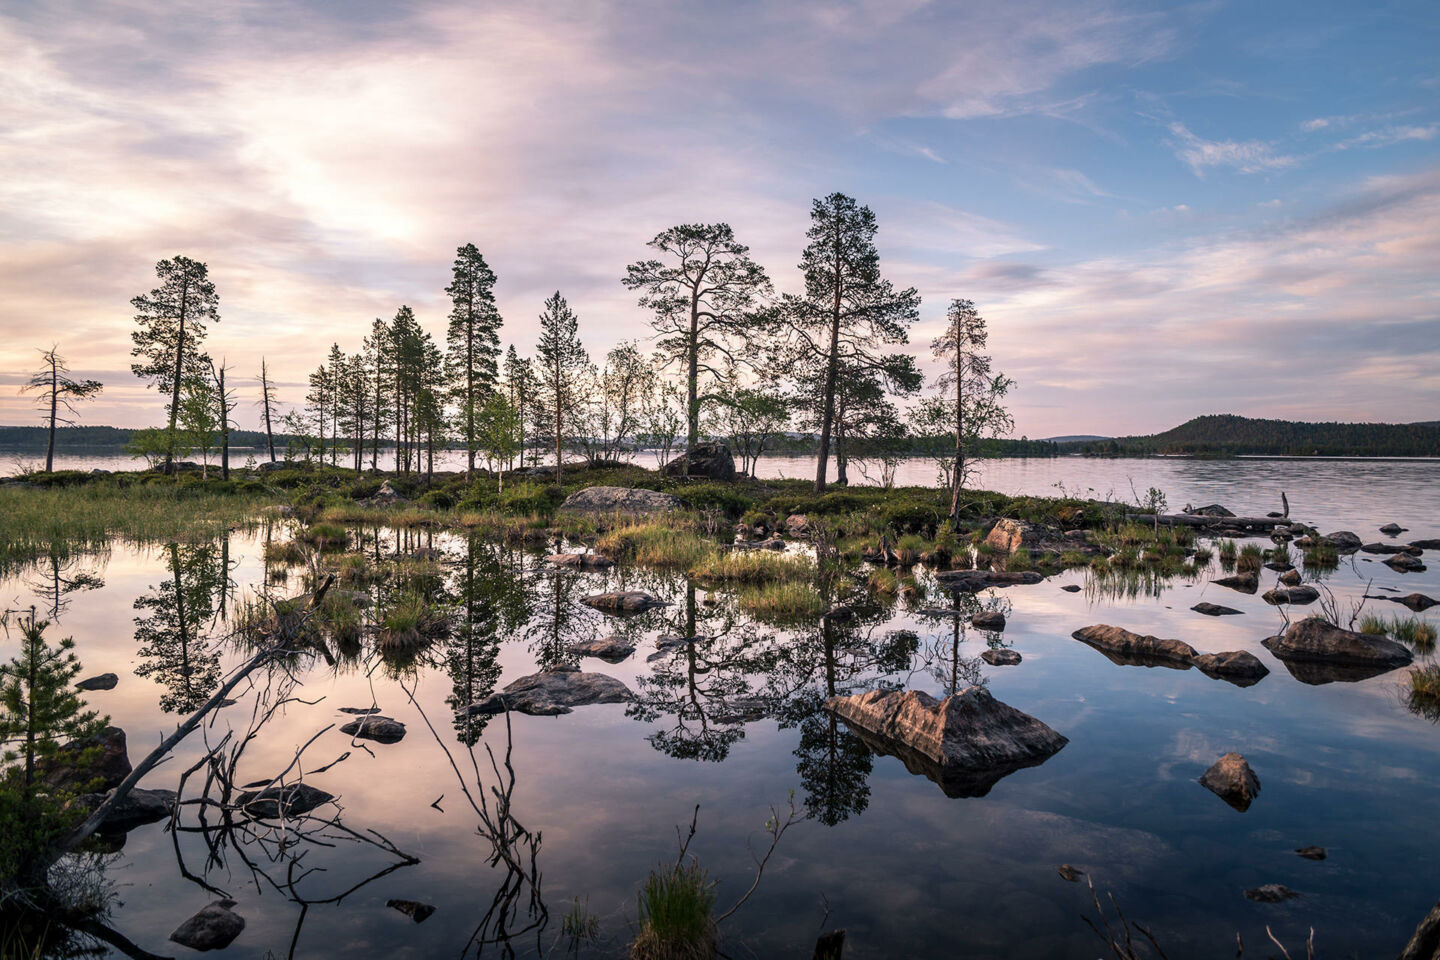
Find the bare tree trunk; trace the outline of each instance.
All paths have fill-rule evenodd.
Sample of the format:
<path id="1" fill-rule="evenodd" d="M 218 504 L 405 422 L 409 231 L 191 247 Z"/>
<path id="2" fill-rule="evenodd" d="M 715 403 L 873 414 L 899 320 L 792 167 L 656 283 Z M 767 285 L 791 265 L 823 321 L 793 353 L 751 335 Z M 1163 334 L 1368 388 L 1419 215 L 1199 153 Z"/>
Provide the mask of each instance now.
<path id="1" fill-rule="evenodd" d="M 265 360 L 262 356 L 262 372 L 261 376 L 262 390 L 262 398 L 269 459 L 272 464 L 276 461 L 271 415 L 271 388 L 269 383 Z"/>
<path id="2" fill-rule="evenodd" d="M 230 432 L 228 414 L 228 403 L 225 385 L 224 364 L 223 360 L 218 372 L 218 383 L 222 441 L 221 465 L 222 469 L 222 480 L 230 480 L 229 449 L 229 442 Z"/>
<path id="3" fill-rule="evenodd" d="M 952 498 L 950 516 L 952 528 L 958 526 L 962 490 L 964 483 L 965 464 L 963 390 L 964 346 L 957 335 L 955 377 L 956 383 L 955 412 L 957 433 L 955 455 L 955 467 L 952 479 Z"/>
<path id="4" fill-rule="evenodd" d="M 690 464 L 689 455 L 693 453 L 699 438 L 698 360 L 698 283 L 691 291 L 691 314 L 689 338 L 687 349 L 687 471 Z"/>
<path id="5" fill-rule="evenodd" d="M 53 461 L 58 411 L 58 379 L 57 360 L 52 349 L 49 359 L 51 368 L 50 411 L 49 420 L 46 465 L 46 473 L 53 472 Z"/>

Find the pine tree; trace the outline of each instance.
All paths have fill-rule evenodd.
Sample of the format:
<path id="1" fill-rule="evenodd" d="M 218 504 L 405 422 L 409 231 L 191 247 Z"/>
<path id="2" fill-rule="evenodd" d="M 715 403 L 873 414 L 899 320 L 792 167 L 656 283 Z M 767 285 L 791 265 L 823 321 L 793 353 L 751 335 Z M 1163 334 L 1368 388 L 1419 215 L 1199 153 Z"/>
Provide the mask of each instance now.
<path id="1" fill-rule="evenodd" d="M 218 322 L 218 296 L 205 264 L 182 256 L 157 262 L 156 273 L 162 284 L 147 294 L 131 299 L 138 328 L 132 332 L 132 355 L 141 360 L 131 365 L 135 376 L 151 380 L 160 392 L 171 396 L 167 405 L 169 446 L 164 460 L 167 471 L 175 459 L 176 425 L 180 410 L 182 388 L 187 380 L 204 380 L 205 370 L 200 347 L 206 337 L 206 322 Z"/>
<path id="2" fill-rule="evenodd" d="M 537 346 L 539 374 L 539 399 L 546 413 L 547 428 L 553 428 L 557 483 L 561 483 L 563 468 L 563 445 L 566 430 L 575 426 L 584 401 L 579 389 L 579 380 L 590 365 L 589 357 L 578 337 L 578 319 L 558 290 L 546 301 L 544 311 L 540 316 L 541 333 Z"/>
<path id="3" fill-rule="evenodd" d="M 473 243 L 458 248 L 452 271 L 452 282 L 446 289 L 452 303 L 447 334 L 448 363 L 455 396 L 460 408 L 461 429 L 467 446 L 467 478 L 473 477 L 477 447 L 477 412 L 495 388 L 500 347 L 498 332 L 502 324 L 492 291 L 497 278 Z"/>
<path id="4" fill-rule="evenodd" d="M 519 357 L 513 344 L 508 347 L 504 363 L 504 377 L 508 399 L 516 414 L 518 425 L 517 454 L 523 467 L 526 445 L 526 426 L 535 420 L 536 397 L 538 390 L 537 380 L 531 359 Z"/>
<path id="5" fill-rule="evenodd" d="M 51 349 L 42 351 L 43 367 L 20 387 L 20 392 L 38 391 L 38 398 L 46 412 L 45 418 L 48 425 L 46 472 L 52 472 L 54 457 L 57 424 L 74 425 L 75 421 L 61 415 L 61 408 L 74 416 L 76 412 L 72 403 L 95 397 L 104 387 L 97 379 L 77 380 L 69 376 L 70 372 L 63 357 L 58 354 L 58 348 L 52 345 Z"/>
<path id="6" fill-rule="evenodd" d="M 934 356 L 945 364 L 944 371 L 937 381 L 947 414 L 948 425 L 954 432 L 954 462 L 949 474 L 952 490 L 950 517 L 952 525 L 958 522 L 961 505 L 961 493 L 973 468 L 971 461 L 978 455 L 980 439 L 1013 429 L 1013 421 L 1001 402 L 1014 382 L 1000 373 L 992 373 L 990 356 L 982 353 L 988 342 L 988 328 L 972 300 L 954 299 L 948 309 L 946 330 L 931 343 Z"/>

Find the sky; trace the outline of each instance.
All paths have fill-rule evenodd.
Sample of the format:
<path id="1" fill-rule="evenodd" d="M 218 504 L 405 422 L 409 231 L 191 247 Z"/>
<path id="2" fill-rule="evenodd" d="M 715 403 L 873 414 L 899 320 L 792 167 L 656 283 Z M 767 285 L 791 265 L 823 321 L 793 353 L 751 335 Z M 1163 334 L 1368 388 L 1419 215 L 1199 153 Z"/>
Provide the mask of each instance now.
<path id="1" fill-rule="evenodd" d="M 473 241 L 495 270 L 504 341 L 532 353 L 543 299 L 558 288 L 571 302 L 591 357 L 652 330 L 620 278 L 654 235 L 677 223 L 728 221 L 782 291 L 800 291 L 799 261 L 812 198 L 842 190 L 875 210 L 883 272 L 924 297 L 910 347 L 932 373 L 929 349 L 953 297 L 973 299 L 990 325 L 994 366 L 1014 379 L 1015 436 L 1150 433 L 1209 412 L 1292 419 L 1402 422 L 1440 418 L 1440 4 L 1420 2 L 927 2 L 919 0 L 792 2 L 422 2 L 255 0 L 6 1 L 0 16 L 0 424 L 38 423 L 32 400 L 16 391 L 44 348 L 56 344 L 77 374 L 105 381 L 104 395 L 82 407 L 85 423 L 142 426 L 161 422 L 163 400 L 130 373 L 131 298 L 155 286 L 154 263 L 179 253 L 208 263 L 221 306 L 206 347 L 250 393 L 263 355 L 291 403 L 332 342 L 355 350 L 374 319 L 407 304 L 442 341 L 454 249 Z M 238 424 L 253 427 L 258 414 L 243 395 Z"/>

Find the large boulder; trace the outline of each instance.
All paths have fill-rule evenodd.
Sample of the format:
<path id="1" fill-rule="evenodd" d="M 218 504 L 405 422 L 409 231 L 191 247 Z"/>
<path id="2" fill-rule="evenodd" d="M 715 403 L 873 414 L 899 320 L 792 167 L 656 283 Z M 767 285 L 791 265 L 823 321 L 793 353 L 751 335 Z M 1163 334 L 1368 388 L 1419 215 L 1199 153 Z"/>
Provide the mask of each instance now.
<path id="1" fill-rule="evenodd" d="M 578 491 L 567 498 L 561 507 L 564 511 L 639 516 L 683 510 L 687 505 L 682 499 L 674 495 L 648 489 L 613 486 L 593 486 Z"/>
<path id="2" fill-rule="evenodd" d="M 1188 667 L 1200 654 L 1195 648 L 1183 641 L 1139 634 L 1115 626 L 1100 624 L 1086 627 L 1073 632 L 1072 637 L 1098 649 L 1115 662 L 1127 665 L 1165 665 L 1176 664 Z"/>
<path id="3" fill-rule="evenodd" d="M 557 665 L 537 673 L 519 678 L 499 692 L 469 706 L 466 711 L 471 715 L 489 715 L 511 710 L 531 715 L 546 716 L 571 713 L 573 707 L 594 704 L 627 702 L 634 696 L 623 682 L 603 674 L 582 672 L 573 666 Z"/>
<path id="4" fill-rule="evenodd" d="M 692 477 L 700 477 L 728 482 L 736 479 L 736 471 L 732 454 L 726 444 L 717 442 L 699 443 L 690 451 L 677 457 L 666 464 L 662 472 L 665 476 Z"/>
<path id="5" fill-rule="evenodd" d="M 997 552 L 1007 556 L 1013 554 L 1023 547 L 1028 549 L 1039 543 L 1042 538 L 1041 529 L 1034 524 L 1014 519 L 1002 518 L 997 520 L 984 541 Z"/>
<path id="6" fill-rule="evenodd" d="M 1409 664 L 1413 659 L 1411 652 L 1402 644 L 1384 637 L 1360 633 L 1342 628 L 1316 616 L 1292 623 L 1283 634 L 1267 638 L 1262 642 L 1275 656 L 1283 661 L 1307 661 L 1346 667 L 1375 668 L 1380 672 Z"/>
<path id="7" fill-rule="evenodd" d="M 936 767 L 942 788 L 952 795 L 983 795 L 1001 777 L 1017 769 L 1042 763 L 1068 743 L 1068 739 L 1040 721 L 996 699 L 982 686 L 973 686 L 938 701 L 922 691 L 877 690 L 854 696 L 836 696 L 825 700 L 824 709 L 891 747 L 905 759 L 908 754 L 917 755 Z"/>
<path id="8" fill-rule="evenodd" d="M 603 612 L 612 613 L 637 613 L 668 604 L 647 593 L 639 591 L 620 591 L 593 595 L 582 598 L 581 602 Z"/>
<path id="9" fill-rule="evenodd" d="M 1243 812 L 1248 808 L 1260 791 L 1260 782 L 1243 755 L 1231 751 L 1218 759 L 1199 779 L 1200 783 L 1220 797 L 1237 810 Z"/>
<path id="10" fill-rule="evenodd" d="M 131 773 L 132 767 L 128 758 L 125 733 L 120 727 L 108 726 L 89 738 L 62 745 L 57 752 L 40 766 L 40 780 L 50 790 L 82 793 L 115 788 Z"/>
<path id="11" fill-rule="evenodd" d="M 170 817 L 176 802 L 177 794 L 173 790 L 132 788 L 123 799 L 107 812 L 100 829 L 106 833 L 123 833 L 136 827 Z M 104 793 L 92 793 L 78 797 L 78 803 L 92 813 L 109 797 Z"/>
<path id="12" fill-rule="evenodd" d="M 1042 575 L 1034 571 L 996 571 L 974 570 L 954 570 L 935 573 L 936 580 L 944 587 L 956 591 L 972 593 L 991 587 L 1003 587 L 1022 584 L 1028 585 L 1042 582 Z"/>
<path id="13" fill-rule="evenodd" d="M 237 903 L 231 900 L 219 900 L 211 903 L 187 920 L 170 935 L 170 940 L 184 946 L 200 951 L 222 949 L 230 945 L 245 928 L 245 920 L 231 910 Z"/>

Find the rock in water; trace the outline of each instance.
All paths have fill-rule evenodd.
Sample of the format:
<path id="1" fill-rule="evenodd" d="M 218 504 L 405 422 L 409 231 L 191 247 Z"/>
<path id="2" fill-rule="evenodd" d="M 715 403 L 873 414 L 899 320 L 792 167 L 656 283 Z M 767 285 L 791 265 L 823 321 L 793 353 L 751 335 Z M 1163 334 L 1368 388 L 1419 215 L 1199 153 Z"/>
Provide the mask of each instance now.
<path id="1" fill-rule="evenodd" d="M 1003 614 L 997 611 L 984 611 L 976 613 L 972 618 L 971 624 L 978 629 L 995 632 L 1004 630 L 1006 626 L 1006 619 Z"/>
<path id="2" fill-rule="evenodd" d="M 1251 901 L 1269 903 L 1274 903 L 1300 897 L 1300 894 L 1281 884 L 1272 883 L 1245 890 L 1243 895 Z"/>
<path id="3" fill-rule="evenodd" d="M 1236 517 L 1234 513 L 1222 505 L 1216 504 L 1213 504 L 1186 510 L 1186 514 L 1216 518 L 1221 518 Z"/>
<path id="4" fill-rule="evenodd" d="M 1056 870 L 1062 878 L 1070 882 L 1078 882 L 1081 877 L 1084 876 L 1084 871 L 1078 869 L 1069 864 L 1061 864 Z"/>
<path id="5" fill-rule="evenodd" d="M 1319 593 L 1315 588 L 1307 585 L 1300 585 L 1286 588 L 1276 588 L 1266 592 L 1262 598 L 1268 603 L 1275 606 L 1283 604 L 1300 605 L 1309 604 L 1319 598 Z"/>
<path id="6" fill-rule="evenodd" d="M 173 790 L 132 788 L 123 800 L 108 811 L 100 829 L 108 833 L 126 832 L 139 826 L 170 817 L 176 802 L 176 794 Z M 77 801 L 92 813 L 107 798 L 108 794 L 95 793 L 80 796 Z"/>
<path id="7" fill-rule="evenodd" d="M 1007 665 L 1017 665 L 1023 661 L 1020 653 L 1011 649 L 996 649 L 992 648 L 984 651 L 980 654 L 981 659 L 994 666 Z"/>
<path id="8" fill-rule="evenodd" d="M 908 767 L 935 779 L 949 796 L 983 796 L 1000 778 L 1021 768 L 1040 764 L 1066 745 L 1069 740 L 1042 722 L 997 700 L 981 686 L 973 686 L 939 701 L 921 691 L 871 691 L 860 695 L 830 697 L 824 704 L 826 710 L 879 741 L 879 748 L 898 754 Z"/>
<path id="9" fill-rule="evenodd" d="M 187 920 L 170 935 L 170 941 L 201 951 L 225 948 L 239 936 L 245 925 L 244 919 L 230 910 L 237 902 L 230 900 L 219 900 L 208 905 Z"/>
<path id="10" fill-rule="evenodd" d="M 1247 651 L 1230 651 L 1226 652 L 1201 654 L 1192 661 L 1193 665 L 1208 676 L 1222 679 L 1242 687 L 1250 686 L 1267 676 L 1270 671 L 1257 657 Z"/>
<path id="11" fill-rule="evenodd" d="M 1422 539 L 1410 541 L 1409 546 L 1416 550 L 1440 550 L 1440 538 L 1433 538 L 1431 539 Z"/>
<path id="12" fill-rule="evenodd" d="M 1362 546 L 1363 541 L 1359 536 L 1350 531 L 1341 530 L 1326 535 L 1324 539 L 1328 541 L 1343 552 L 1354 552 Z"/>
<path id="13" fill-rule="evenodd" d="M 1089 626 L 1073 632 L 1072 637 L 1096 648 L 1116 662 L 1126 665 L 1164 665 L 1172 663 L 1188 666 L 1199 656 L 1198 651 L 1187 643 L 1176 639 L 1165 639 L 1147 635 L 1140 635 L 1118 627 L 1102 624 Z"/>
<path id="14" fill-rule="evenodd" d="M 1202 602 L 1193 606 L 1191 610 L 1210 616 L 1242 615 L 1243 611 L 1228 607 L 1207 602 Z"/>
<path id="15" fill-rule="evenodd" d="M 607 569 L 613 566 L 614 562 L 608 558 L 598 554 L 588 553 L 561 553 L 549 555 L 545 558 L 548 563 L 576 569 L 589 570 Z"/>
<path id="16" fill-rule="evenodd" d="M 639 516 L 683 510 L 687 505 L 682 499 L 671 494 L 645 489 L 636 489 L 613 486 L 593 486 L 576 492 L 565 500 L 560 509 L 575 512 L 585 512 Z"/>
<path id="17" fill-rule="evenodd" d="M 243 792 L 237 799 L 237 803 L 246 814 L 257 819 L 274 819 L 282 815 L 287 818 L 300 816 L 334 799 L 333 795 L 303 783 L 271 786 L 261 791 Z"/>
<path id="18" fill-rule="evenodd" d="M 1041 574 L 1034 571 L 995 571 L 973 570 L 938 571 L 935 575 L 941 586 L 955 591 L 974 593 L 989 587 L 1003 587 L 1020 584 L 1038 584 L 1044 579 Z"/>
<path id="19" fill-rule="evenodd" d="M 667 463 L 662 472 L 665 476 L 680 476 L 701 477 L 728 482 L 735 480 L 736 472 L 733 457 L 727 445 L 723 443 L 699 443 L 692 449 Z"/>
<path id="20" fill-rule="evenodd" d="M 1297 660 L 1363 667 L 1379 667 L 1389 669 L 1409 664 L 1413 659 L 1411 652 L 1401 644 L 1387 638 L 1358 633 L 1338 627 L 1322 619 L 1312 617 L 1292 623 L 1282 635 L 1268 638 L 1261 642 L 1281 661 Z"/>
<path id="21" fill-rule="evenodd" d="M 1312 845 L 1296 849 L 1296 854 L 1301 857 L 1306 859 L 1318 861 L 1327 859 L 1327 853 L 1324 847 Z"/>
<path id="22" fill-rule="evenodd" d="M 1379 532 L 1383 533 L 1390 536 L 1396 536 L 1402 532 L 1406 532 L 1406 528 L 1401 527 L 1398 523 L 1391 522 L 1379 527 Z"/>
<path id="23" fill-rule="evenodd" d="M 115 688 L 118 683 L 118 676 L 113 673 L 105 673 L 80 681 L 75 685 L 78 690 L 85 691 L 103 691 Z"/>
<path id="24" fill-rule="evenodd" d="M 612 663 L 622 661 L 633 653 L 635 648 L 618 635 L 613 635 L 572 644 L 566 649 L 569 653 L 579 656 L 593 656 Z"/>
<path id="25" fill-rule="evenodd" d="M 1418 592 L 1402 597 L 1386 597 L 1386 599 L 1399 603 L 1416 612 L 1421 612 L 1437 604 L 1436 600 Z"/>
<path id="26" fill-rule="evenodd" d="M 668 604 L 649 594 L 639 591 L 622 591 L 605 593 L 584 597 L 581 602 L 603 612 L 614 613 L 636 613 Z"/>
<path id="27" fill-rule="evenodd" d="M 576 706 L 630 701 L 633 695 L 627 686 L 619 680 L 600 673 L 586 673 L 567 665 L 557 665 L 541 672 L 519 678 L 497 693 L 467 707 L 469 715 L 489 715 L 511 710 L 531 715 L 544 716 L 567 714 Z"/>
<path id="28" fill-rule="evenodd" d="M 387 907 L 395 909 L 409 917 L 416 923 L 421 923 L 430 917 L 436 910 L 434 906 L 417 901 L 401 899 L 391 899 L 387 901 Z"/>
<path id="29" fill-rule="evenodd" d="M 1423 572 L 1427 569 L 1425 564 L 1411 555 L 1403 553 L 1398 553 L 1387 558 L 1384 563 L 1392 569 L 1402 573 Z"/>
<path id="30" fill-rule="evenodd" d="M 1216 579 L 1212 582 L 1217 585 L 1227 587 L 1242 592 L 1252 594 L 1257 593 L 1259 584 L 1258 574 L 1252 571 L 1248 571 Z"/>
<path id="31" fill-rule="evenodd" d="M 1232 752 L 1224 755 L 1199 778 L 1200 783 L 1220 797 L 1237 810 L 1243 812 L 1247 810 L 1261 789 L 1259 780 L 1242 755 Z"/>
<path id="32" fill-rule="evenodd" d="M 341 727 L 341 732 L 360 739 L 367 739 L 382 743 L 393 743 L 403 739 L 406 733 L 405 724 L 390 718 L 376 714 L 362 717 Z"/>
<path id="33" fill-rule="evenodd" d="M 1061 590 L 1072 593 L 1078 593 L 1082 589 L 1079 585 L 1073 584 L 1069 584 L 1061 587 Z"/>
<path id="34" fill-rule="evenodd" d="M 87 739 L 64 744 L 50 757 L 37 766 L 42 781 L 50 790 L 63 790 L 81 793 L 96 790 L 107 790 L 115 788 L 130 774 L 132 767 L 128 759 L 125 733 L 121 728 L 109 726 Z"/>
<path id="35" fill-rule="evenodd" d="M 1289 587 L 1299 586 L 1302 581 L 1302 576 L 1298 569 L 1292 569 L 1282 574 L 1279 578 L 1280 583 Z"/>

